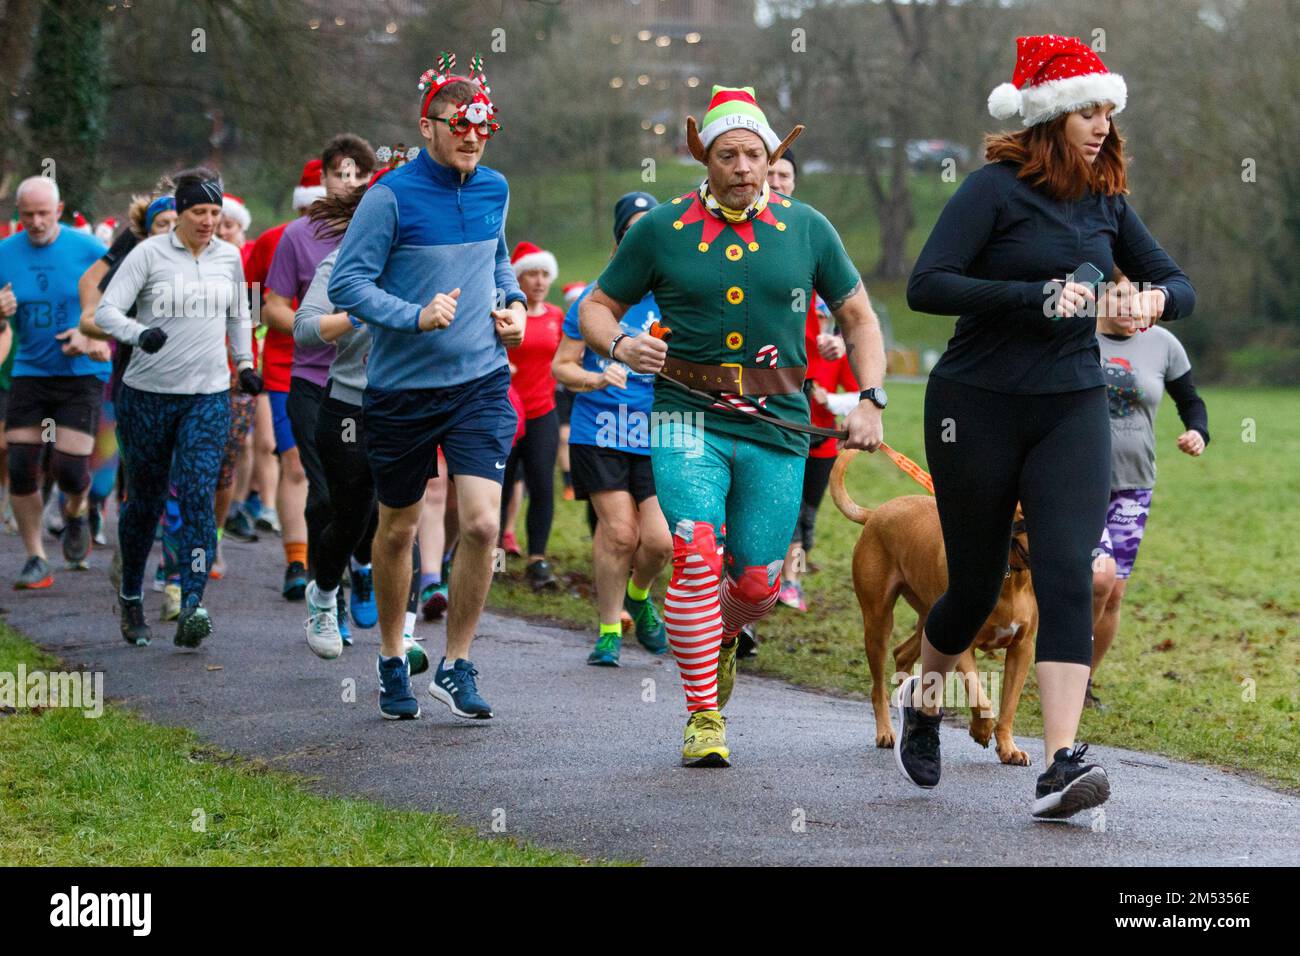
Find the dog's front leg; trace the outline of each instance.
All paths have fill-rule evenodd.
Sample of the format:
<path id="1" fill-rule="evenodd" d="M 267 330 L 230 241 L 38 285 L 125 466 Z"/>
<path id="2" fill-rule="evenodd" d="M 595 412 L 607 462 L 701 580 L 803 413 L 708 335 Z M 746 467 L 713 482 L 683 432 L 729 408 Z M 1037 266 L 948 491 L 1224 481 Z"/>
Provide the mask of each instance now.
<path id="1" fill-rule="evenodd" d="M 1035 644 L 1037 625 L 1037 616 L 1035 612 L 1034 619 L 1025 626 L 1023 634 L 1009 646 L 1006 652 L 1000 701 L 1000 711 L 995 729 L 997 754 L 1003 764 L 1029 766 L 1031 762 L 1029 755 L 1017 747 L 1013 734 L 1013 721 L 1027 675 Z"/>

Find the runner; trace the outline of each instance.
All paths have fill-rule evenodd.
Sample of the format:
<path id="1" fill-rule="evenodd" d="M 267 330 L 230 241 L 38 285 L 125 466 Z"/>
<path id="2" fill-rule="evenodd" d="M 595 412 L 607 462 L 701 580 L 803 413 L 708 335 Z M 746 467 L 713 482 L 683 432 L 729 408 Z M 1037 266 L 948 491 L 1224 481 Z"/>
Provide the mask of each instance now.
<path id="1" fill-rule="evenodd" d="M 1126 85 L 1078 38 L 1051 35 L 1019 38 L 1014 84 L 1001 84 L 989 97 L 990 113 L 1004 120 L 1021 113 L 1025 130 L 986 137 L 986 166 L 969 175 L 946 205 L 922 252 L 907 288 L 912 310 L 942 315 L 960 314 L 955 333 L 928 381 L 925 405 L 925 442 L 946 549 L 948 590 L 935 602 L 924 627 L 920 675 L 903 682 L 897 698 L 902 714 L 894 754 L 905 777 L 919 787 L 935 787 L 940 777 L 939 729 L 944 682 L 998 600 L 1017 501 L 1027 521 L 1033 582 L 1040 618 L 1036 649 L 1047 771 L 1039 777 L 1032 813 L 1036 819 L 1060 819 L 1102 803 L 1110 793 L 1105 769 L 1085 760 L 1087 745 L 1074 742 L 1092 660 L 1091 555 L 1105 523 L 1111 455 L 1106 389 L 1095 336 L 1096 300 L 1088 267 L 1108 278 L 1118 268 L 1136 281 L 1159 284 L 1133 296 L 1134 327 L 1190 315 L 1195 290 L 1128 204 L 1123 140 L 1110 119 L 1126 103 Z"/>
<path id="2" fill-rule="evenodd" d="M 559 443 L 557 453 L 557 462 L 560 468 L 563 486 L 562 493 L 563 500 L 570 501 L 575 500 L 575 494 L 573 489 L 569 448 L 571 425 L 570 421 L 574 395 L 570 390 L 557 382 L 555 393 L 556 409 L 559 426 Z M 566 314 L 581 295 L 588 283 L 584 282 L 570 282 L 563 285 L 562 292 Z"/>
<path id="3" fill-rule="evenodd" d="M 589 501 L 599 519 L 593 534 L 593 554 L 599 619 L 597 641 L 586 662 L 599 666 L 619 666 L 623 610 L 632 618 L 639 643 L 657 656 L 667 652 L 666 631 L 648 592 L 672 556 L 673 545 L 656 493 L 650 455 L 648 427 L 653 401 L 653 375 L 631 373 L 623 363 L 602 358 L 582 341 L 579 319 L 581 296 L 570 305 L 553 366 L 555 379 L 574 394 L 571 418 L 570 449 L 576 499 Z M 615 205 L 614 228 L 615 250 L 631 225 L 659 204 L 651 194 L 636 191 L 621 197 Z M 621 317 L 622 334 L 637 336 L 649 329 L 660 316 L 653 295 L 649 293 Z"/>
<path id="4" fill-rule="evenodd" d="M 49 469 L 64 496 L 62 550 L 69 569 L 85 569 L 92 542 L 86 508 L 90 482 L 89 459 L 93 450 L 103 387 L 111 372 L 107 344 L 87 339 L 77 328 L 79 316 L 77 282 L 87 267 L 105 251 L 99 241 L 58 222 L 64 210 L 55 180 L 37 175 L 21 181 L 15 194 L 23 231 L 0 242 L 0 323 L 14 323 L 17 343 L 5 424 L 11 501 L 27 557 L 14 586 L 18 590 L 48 588 L 54 580 L 42 543 L 42 502 L 40 488 L 43 455 L 49 450 Z"/>
<path id="5" fill-rule="evenodd" d="M 1120 282 L 1113 293 L 1113 307 L 1097 321 L 1097 338 L 1107 390 L 1111 437 L 1110 499 L 1100 543 L 1093 553 L 1093 639 L 1091 669 L 1084 705 L 1102 706 L 1093 691 L 1096 673 L 1118 630 L 1121 606 L 1149 515 L 1156 472 L 1155 417 L 1165 391 L 1172 396 L 1186 430 L 1177 438 L 1177 449 L 1196 458 L 1202 454 L 1209 442 L 1207 409 L 1192 381 L 1191 364 L 1182 345 L 1172 333 L 1160 326 L 1148 327 L 1140 336 L 1131 312 L 1133 286 Z"/>
<path id="6" fill-rule="evenodd" d="M 337 351 L 330 343 L 304 349 L 293 345 L 290 385 L 283 405 L 291 428 L 295 454 L 308 483 L 304 514 L 307 541 L 306 568 L 300 570 L 296 556 L 291 556 L 285 582 L 285 597 L 295 600 L 302 596 L 295 582 L 291 588 L 290 574 L 305 571 L 308 575 L 315 569 L 314 543 L 332 517 L 327 482 L 315 442 L 316 419 L 331 364 Z M 285 226 L 265 281 L 264 317 L 268 327 L 275 332 L 293 335 L 295 307 L 310 286 L 320 261 L 341 242 L 342 233 L 323 239 L 312 221 L 305 216 Z M 369 143 L 355 134 L 347 133 L 334 136 L 321 151 L 320 164 L 326 197 L 346 195 L 368 180 L 376 165 L 376 156 Z M 358 626 L 373 627 L 377 616 L 373 603 L 368 601 L 358 613 Z M 339 624 L 345 640 L 349 639 L 346 613 L 340 613 Z"/>
<path id="7" fill-rule="evenodd" d="M 365 450 L 375 478 L 380 517 L 373 547 L 381 633 L 379 707 L 388 719 L 419 717 L 402 643 L 403 609 L 408 598 L 412 548 L 427 480 L 436 472 L 439 445 L 456 488 L 460 535 L 451 581 L 446 653 L 435 671 L 429 692 L 460 717 L 490 718 L 493 711 L 477 690 L 477 672 L 468 655 L 490 582 L 499 525 L 501 483 L 517 421 L 507 397 L 509 379 L 505 349 L 523 341 L 527 309 L 509 262 L 504 233 L 509 189 L 500 173 L 479 165 L 487 138 L 499 129 L 479 57 L 474 57 L 469 76 L 454 75 L 454 55 L 443 53 L 436 69 L 422 74 L 420 132 L 427 146 L 415 160 L 386 176 L 365 194 L 341 245 L 327 294 L 335 307 L 368 324 L 372 339 L 365 394 Z"/>
<path id="8" fill-rule="evenodd" d="M 534 591 L 558 588 L 559 582 L 545 557 L 554 515 L 554 477 L 559 437 L 559 427 L 555 398 L 556 383 L 550 369 L 561 338 L 564 312 L 545 300 L 559 271 L 554 255 L 528 242 L 520 242 L 512 253 L 511 266 L 528 303 L 528 331 L 521 345 L 508 351 L 509 360 L 516 368 L 513 382 L 524 404 L 526 417 L 524 436 L 512 450 L 506 466 L 504 488 L 513 489 L 521 469 L 530 500 L 526 519 L 529 547 L 524 579 Z M 506 527 L 505 508 L 500 521 Z"/>
<path id="9" fill-rule="evenodd" d="M 790 322 L 791 306 L 800 317 L 815 292 L 826 299 L 851 345 L 850 358 L 859 381 L 877 387 L 884 375 L 884 353 L 879 328 L 866 292 L 833 227 L 821 214 L 796 200 L 773 197 L 765 179 L 770 163 L 784 148 L 755 101 L 752 88 L 715 87 L 702 130 L 688 117 L 687 145 L 709 172 L 699 188 L 649 212 L 628 233 L 581 308 L 581 330 L 589 346 L 643 374 L 662 371 L 669 380 L 655 382 L 654 412 L 677 417 L 653 422 L 650 434 L 655 483 L 674 543 L 673 572 L 663 611 L 668 637 L 683 678 L 689 716 L 683 738 L 682 763 L 694 766 L 728 766 L 723 708 L 733 689 L 737 632 L 769 612 L 777 599 L 779 568 L 796 521 L 808 440 L 805 434 L 746 417 L 751 409 L 795 423 L 808 423 L 804 321 Z M 882 439 L 883 390 L 870 390 L 848 417 L 848 447 L 875 449 Z M 670 343 L 646 332 L 629 338 L 618 321 L 651 291 L 673 336 Z M 710 393 L 698 398 L 672 382 Z"/>
<path id="10" fill-rule="evenodd" d="M 281 312 L 279 327 L 272 326 L 270 315 L 263 310 L 264 335 L 261 367 L 265 385 L 265 396 L 259 397 L 254 426 L 254 456 L 258 490 L 269 500 L 274 488 L 274 507 L 263 507 L 252 524 L 257 528 L 281 535 L 286 563 L 281 593 L 288 601 L 302 601 L 307 581 L 308 538 L 305 511 L 308 489 L 307 480 L 287 410 L 293 363 L 292 310 L 298 303 L 291 301 L 287 325 Z M 290 223 L 286 222 L 260 235 L 246 261 L 246 280 L 263 290 L 263 307 L 267 300 L 267 283 L 277 248 Z M 322 180 L 322 163 L 319 157 L 307 161 L 293 193 L 293 206 L 299 218 L 304 217 L 311 204 L 327 195 Z M 279 464 L 279 474 L 273 487 L 263 483 L 272 469 L 273 455 Z M 233 536 L 246 530 L 242 521 L 227 522 Z"/>
<path id="11" fill-rule="evenodd" d="M 249 319 L 240 253 L 214 236 L 222 208 L 222 184 L 215 174 L 200 168 L 176 175 L 176 226 L 170 233 L 145 239 L 123 261 L 96 310 L 95 322 L 121 342 L 139 346 L 124 374 L 119 398 L 118 419 L 129 493 L 118 524 L 123 576 L 118 596 L 121 634 L 130 644 L 147 644 L 152 637 L 144 616 L 140 585 L 172 473 L 179 503 L 182 603 L 174 644 L 195 648 L 211 631 L 211 621 L 201 602 L 216 544 L 213 496 L 230 425 L 226 338 L 230 339 L 243 390 L 256 395 L 263 383 L 252 367 Z M 125 315 L 133 303 L 146 324 Z"/>

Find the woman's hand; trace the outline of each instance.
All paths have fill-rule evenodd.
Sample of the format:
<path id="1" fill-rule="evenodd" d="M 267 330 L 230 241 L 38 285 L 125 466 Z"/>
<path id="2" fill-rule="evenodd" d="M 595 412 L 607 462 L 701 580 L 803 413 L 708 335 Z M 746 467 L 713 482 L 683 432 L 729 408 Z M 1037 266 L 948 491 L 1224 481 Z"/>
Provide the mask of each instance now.
<path id="1" fill-rule="evenodd" d="M 1188 430 L 1178 437 L 1177 444 L 1179 450 L 1191 456 L 1196 457 L 1200 456 L 1203 452 L 1205 448 L 1205 443 L 1203 438 L 1199 432 L 1195 430 Z"/>
<path id="2" fill-rule="evenodd" d="M 625 388 L 627 383 L 627 367 L 617 362 L 610 362 L 599 376 L 594 385 L 594 389 L 602 389 L 610 387 Z"/>
<path id="3" fill-rule="evenodd" d="M 1063 283 L 1060 293 L 1057 297 L 1053 313 L 1055 318 L 1071 318 L 1089 311 L 1091 303 L 1096 304 L 1096 295 L 1091 287 L 1075 282 L 1067 282 L 1057 279 L 1057 283 Z"/>

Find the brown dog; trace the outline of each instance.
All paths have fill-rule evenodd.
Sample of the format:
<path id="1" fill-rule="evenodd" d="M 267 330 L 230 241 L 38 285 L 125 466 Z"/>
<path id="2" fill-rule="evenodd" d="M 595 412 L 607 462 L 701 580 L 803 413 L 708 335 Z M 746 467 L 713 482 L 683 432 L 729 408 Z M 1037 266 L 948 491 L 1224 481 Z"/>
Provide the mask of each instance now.
<path id="1" fill-rule="evenodd" d="M 878 748 L 893 748 L 894 738 L 885 665 L 896 602 L 901 595 L 919 615 L 913 636 L 894 650 L 895 672 L 909 673 L 920 655 L 922 632 L 931 607 L 947 588 L 946 554 L 935 499 L 927 495 L 901 496 L 870 510 L 855 503 L 844 487 L 844 473 L 858 451 L 841 451 L 830 476 L 829 490 L 836 505 L 846 517 L 864 526 L 853 553 L 853 583 L 863 615 L 865 648 L 872 678 L 872 696 Z M 984 748 L 994 736 L 998 755 L 1003 764 L 1029 765 L 1028 754 L 1016 747 L 1011 728 L 1033 650 L 1039 620 L 1028 567 L 1028 552 L 1023 517 L 1018 506 L 1009 555 L 1009 570 L 996 607 L 958 663 L 955 672 L 963 675 L 972 714 L 969 734 Z M 991 716 L 991 705 L 977 677 L 974 650 L 1007 649 L 996 725 Z"/>

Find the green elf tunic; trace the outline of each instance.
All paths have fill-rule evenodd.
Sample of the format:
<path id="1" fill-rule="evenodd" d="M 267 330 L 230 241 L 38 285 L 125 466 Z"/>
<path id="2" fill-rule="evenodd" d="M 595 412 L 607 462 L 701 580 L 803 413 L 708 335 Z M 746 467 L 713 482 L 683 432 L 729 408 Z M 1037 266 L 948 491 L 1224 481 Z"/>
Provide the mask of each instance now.
<path id="1" fill-rule="evenodd" d="M 653 292 L 665 325 L 673 329 L 668 354 L 684 361 L 708 365 L 738 364 L 743 368 L 806 367 L 805 322 L 814 291 L 829 303 L 838 303 L 852 292 L 861 279 L 830 222 L 812 207 L 774 192 L 760 213 L 748 221 L 732 223 L 707 210 L 697 190 L 652 209 L 632 226 L 598 280 L 599 288 L 618 302 L 635 303 Z M 806 457 L 809 443 L 807 435 L 736 415 L 657 378 L 653 408 L 655 412 L 704 412 L 705 431 L 745 439 Z M 745 390 L 742 370 L 742 399 L 779 418 L 808 423 L 808 403 L 803 392 L 762 397 Z"/>

